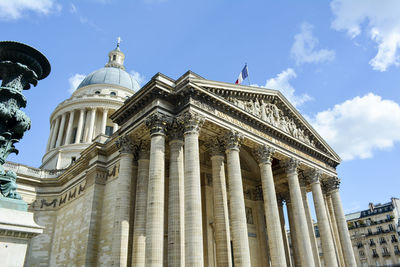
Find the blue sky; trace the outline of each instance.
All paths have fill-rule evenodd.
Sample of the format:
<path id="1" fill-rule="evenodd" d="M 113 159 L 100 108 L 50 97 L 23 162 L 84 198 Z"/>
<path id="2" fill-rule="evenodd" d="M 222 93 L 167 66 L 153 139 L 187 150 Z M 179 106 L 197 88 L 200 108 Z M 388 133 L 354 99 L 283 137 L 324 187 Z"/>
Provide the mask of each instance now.
<path id="1" fill-rule="evenodd" d="M 392 197 L 399 197 L 400 179 L 396 168 L 400 165 L 399 145 L 400 135 L 400 74 L 400 15 L 400 1 L 392 0 L 272 1 L 223 1 L 142 0 L 132 1 L 94 0 L 69 1 L 51 0 L 0 0 L 2 39 L 20 41 L 36 47 L 47 56 L 52 65 L 52 72 L 48 78 L 39 82 L 39 86 L 25 92 L 28 100 L 26 111 L 32 120 L 32 128 L 16 146 L 20 151 L 19 156 L 11 155 L 8 160 L 38 167 L 45 150 L 49 129 L 49 117 L 57 104 L 69 97 L 74 88 L 84 76 L 104 65 L 107 60 L 107 53 L 115 47 L 117 36 L 122 38 L 121 48 L 126 56 L 125 65 L 128 71 L 136 75 L 142 85 L 158 71 L 176 79 L 189 69 L 208 79 L 234 83 L 245 62 L 248 63 L 250 84 L 281 90 L 339 154 L 343 160 L 337 171 L 342 180 L 341 195 L 346 213 L 367 208 L 368 202 L 387 202 Z"/>

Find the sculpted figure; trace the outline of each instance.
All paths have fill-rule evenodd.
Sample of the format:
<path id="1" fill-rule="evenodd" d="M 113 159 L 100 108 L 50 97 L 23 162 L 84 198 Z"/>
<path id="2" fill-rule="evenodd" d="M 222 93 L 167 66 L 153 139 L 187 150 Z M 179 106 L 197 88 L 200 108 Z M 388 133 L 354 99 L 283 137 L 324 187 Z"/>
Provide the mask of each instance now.
<path id="1" fill-rule="evenodd" d="M 257 98 L 254 103 L 254 115 L 257 115 L 255 116 L 260 117 L 261 115 L 261 107 L 259 102 Z"/>

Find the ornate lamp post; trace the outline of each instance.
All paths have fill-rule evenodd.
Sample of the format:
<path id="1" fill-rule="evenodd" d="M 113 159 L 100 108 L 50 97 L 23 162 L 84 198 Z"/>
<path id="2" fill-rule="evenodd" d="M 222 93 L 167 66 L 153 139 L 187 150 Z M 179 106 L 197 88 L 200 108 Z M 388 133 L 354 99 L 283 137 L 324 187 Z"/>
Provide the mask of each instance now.
<path id="1" fill-rule="evenodd" d="M 0 78 L 2 82 L 0 89 L 0 192 L 5 197 L 16 199 L 22 199 L 16 191 L 16 174 L 11 171 L 5 171 L 3 165 L 10 153 L 18 153 L 18 150 L 13 145 L 23 137 L 24 132 L 30 129 L 31 122 L 29 117 L 19 109 L 26 107 L 26 98 L 21 92 L 30 88 L 31 84 L 36 86 L 38 81 L 48 76 L 51 68 L 49 62 L 45 56 L 35 49 L 25 44 L 11 41 L 0 41 Z"/>

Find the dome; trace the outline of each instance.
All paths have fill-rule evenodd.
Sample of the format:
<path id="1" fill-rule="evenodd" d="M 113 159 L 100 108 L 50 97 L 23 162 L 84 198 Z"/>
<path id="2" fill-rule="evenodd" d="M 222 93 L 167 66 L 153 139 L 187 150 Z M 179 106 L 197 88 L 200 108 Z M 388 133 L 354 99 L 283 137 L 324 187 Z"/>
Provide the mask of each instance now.
<path id="1" fill-rule="evenodd" d="M 85 86 L 97 84 L 108 84 L 121 86 L 130 89 L 134 91 L 139 91 L 140 87 L 139 83 L 135 79 L 135 78 L 124 70 L 120 68 L 112 67 L 104 67 L 100 69 L 93 72 L 86 77 L 80 84 L 77 89 Z"/>

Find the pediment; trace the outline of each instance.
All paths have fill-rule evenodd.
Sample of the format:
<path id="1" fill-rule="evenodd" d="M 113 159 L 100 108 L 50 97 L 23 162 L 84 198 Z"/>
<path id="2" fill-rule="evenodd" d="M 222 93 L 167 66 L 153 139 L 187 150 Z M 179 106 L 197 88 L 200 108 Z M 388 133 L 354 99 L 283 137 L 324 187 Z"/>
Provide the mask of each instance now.
<path id="1" fill-rule="evenodd" d="M 261 120 L 277 131 L 305 145 L 328 155 L 336 161 L 340 163 L 340 158 L 326 142 L 297 110 L 279 91 L 256 87 L 237 85 L 226 83 L 211 81 L 203 79 L 191 79 L 192 83 L 209 91 L 218 97 L 222 98 L 229 103 L 239 108 L 242 112 L 255 117 Z"/>

